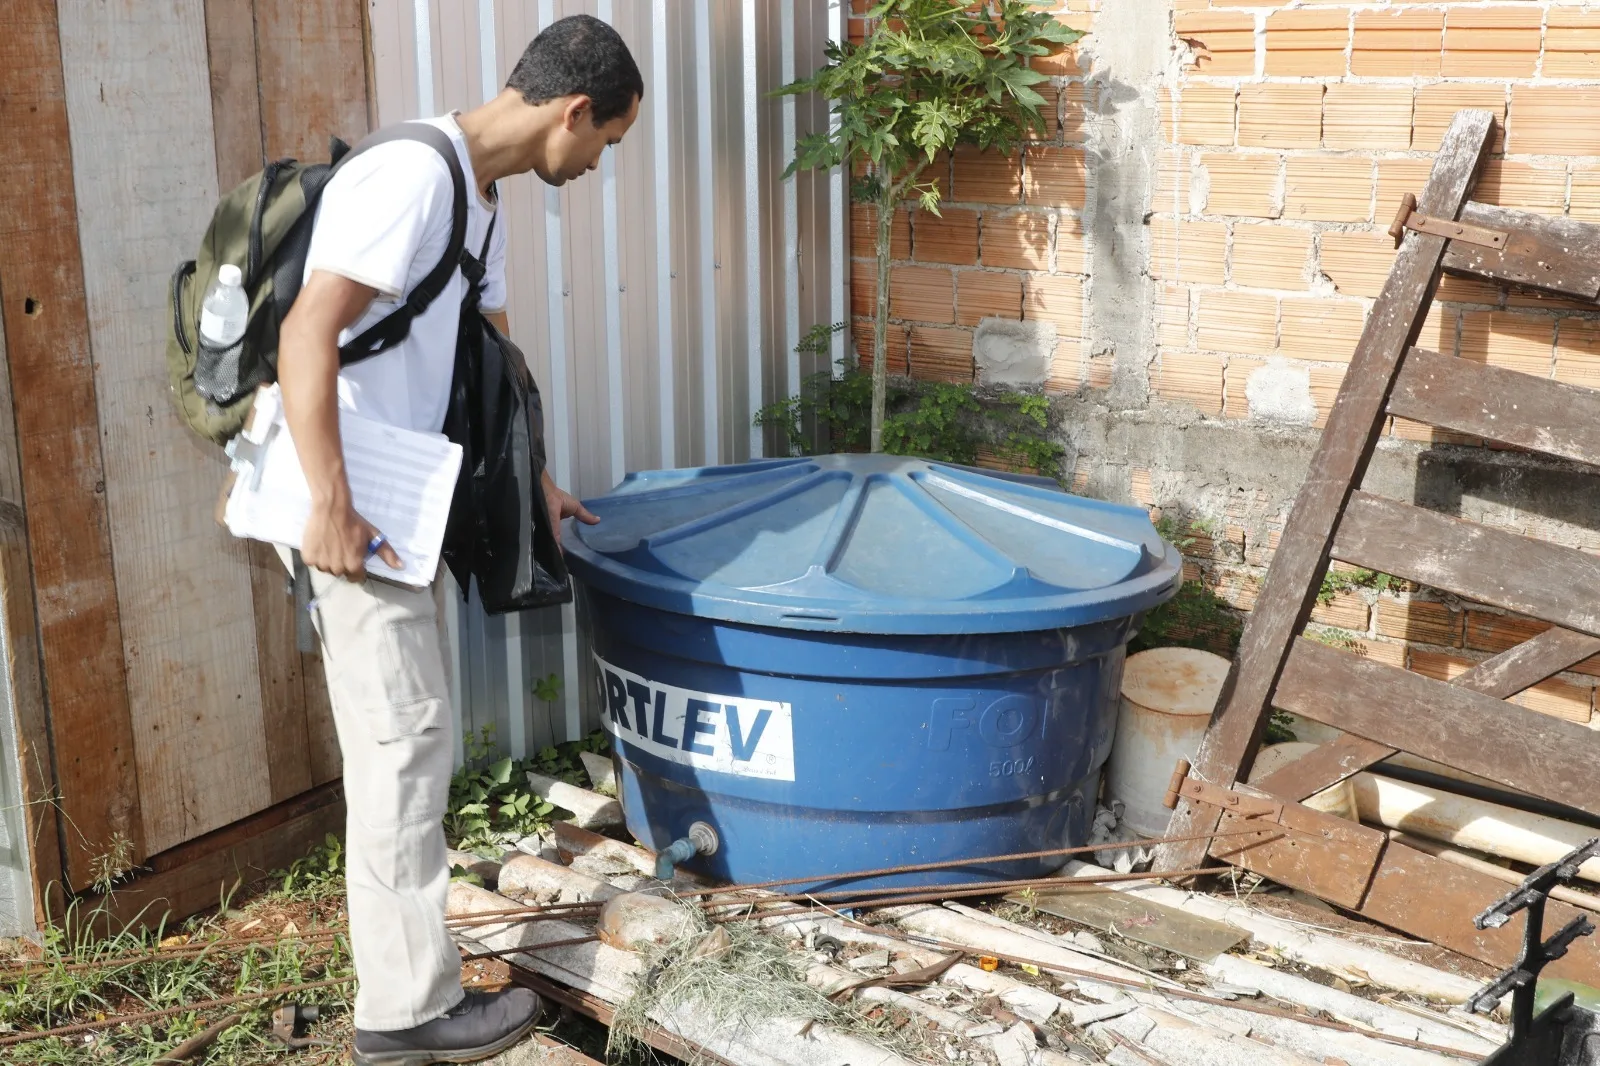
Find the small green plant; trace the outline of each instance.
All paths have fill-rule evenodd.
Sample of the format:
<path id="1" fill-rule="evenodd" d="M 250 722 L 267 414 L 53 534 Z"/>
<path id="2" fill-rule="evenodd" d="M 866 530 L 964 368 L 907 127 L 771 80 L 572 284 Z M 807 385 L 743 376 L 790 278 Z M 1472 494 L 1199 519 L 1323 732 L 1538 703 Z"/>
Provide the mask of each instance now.
<path id="1" fill-rule="evenodd" d="M 307 855 L 293 861 L 288 869 L 276 871 L 270 876 L 278 882 L 278 895 L 287 898 L 312 900 L 343 894 L 345 881 L 345 867 L 342 839 L 329 832 L 321 844 L 315 845 Z"/>
<path id="2" fill-rule="evenodd" d="M 1318 602 L 1325 606 L 1340 594 L 1358 588 L 1370 588 L 1380 592 L 1388 590 L 1398 584 L 1398 580 L 1391 575 L 1360 568 L 1348 570 L 1330 568 L 1324 576 L 1318 591 Z"/>
<path id="3" fill-rule="evenodd" d="M 453 847 L 494 857 L 503 848 L 536 831 L 555 809 L 554 805 L 534 794 L 515 759 L 500 756 L 494 741 L 494 725 L 484 725 L 477 736 L 470 731 L 464 735 L 464 764 L 452 775 L 447 811 L 444 821 L 447 839 Z"/>
<path id="4" fill-rule="evenodd" d="M 1205 649 L 1231 658 L 1236 654 L 1244 623 L 1238 612 L 1198 580 L 1184 582 L 1174 597 L 1145 616 L 1138 634 L 1129 646 L 1130 653 L 1156 647 L 1178 646 Z"/>
<path id="5" fill-rule="evenodd" d="M 324 1035 L 347 1019 L 354 983 L 347 941 L 337 909 L 300 904 L 294 910 L 305 934 L 322 925 L 324 915 L 331 915 L 334 935 L 308 942 L 296 933 L 242 944 L 226 927 L 232 919 L 267 936 L 283 927 L 284 902 L 274 891 L 234 911 L 227 897 L 217 915 L 189 920 L 180 927 L 123 925 L 111 915 L 103 898 L 90 907 L 80 899 L 44 928 L 37 951 L 13 957 L 0 953 L 0 1033 L 12 1033 L 86 1022 L 96 1024 L 92 1033 L 40 1039 L 5 1048 L 2 1058 L 19 1066 L 84 1066 L 161 1061 L 180 1043 L 210 1026 L 221 1012 L 197 1012 L 186 1008 L 197 1001 L 253 993 L 329 977 L 350 982 L 317 990 Z M 212 1047 L 192 1061 L 221 1064 L 281 1062 L 284 1048 L 270 1036 L 271 999 L 241 1003 L 242 1021 L 222 1033 Z M 114 1017 L 149 1010 L 173 1012 L 154 1019 L 120 1025 Z"/>
<path id="6" fill-rule="evenodd" d="M 1010 154 L 1028 134 L 1046 129 L 1039 108 L 1046 100 L 1032 87 L 1047 77 L 1027 66 L 1029 60 L 1076 41 L 1084 34 L 1055 20 L 1045 0 L 995 0 L 979 5 L 963 0 L 881 0 L 865 12 L 872 26 L 860 46 L 848 41 L 827 45 L 827 63 L 810 77 L 780 88 L 778 94 L 815 94 L 829 101 L 837 120 L 822 131 L 800 137 L 785 178 L 798 170 L 864 166 L 867 175 L 853 188 L 857 198 L 872 202 L 876 211 L 877 284 L 870 400 L 869 447 L 873 452 L 889 448 L 887 358 L 892 218 L 900 204 L 911 200 L 937 215 L 941 192 L 937 180 L 923 180 L 924 169 L 941 153 L 963 143 Z"/>
<path id="7" fill-rule="evenodd" d="M 1286 712 L 1274 710 L 1269 717 L 1263 733 L 1263 744 L 1274 744 L 1295 741 L 1297 737 L 1293 729 L 1294 718 Z"/>
<path id="8" fill-rule="evenodd" d="M 1052 438 L 1051 410 L 1048 396 L 1006 391 L 983 395 L 972 384 L 899 380 L 890 382 L 882 442 L 884 452 L 968 465 L 976 463 L 981 449 L 987 447 L 1015 470 L 1032 470 L 1059 479 L 1063 447 Z M 870 376 L 856 368 L 843 367 L 837 377 L 822 372 L 806 379 L 799 394 L 764 407 L 755 417 L 756 426 L 775 426 L 780 432 L 782 448 L 792 455 L 815 455 L 817 438 L 826 442 L 827 450 L 841 453 L 867 450 L 866 414 L 871 394 Z"/>
<path id="9" fill-rule="evenodd" d="M 444 825 L 449 846 L 496 859 L 504 848 L 537 831 L 559 815 L 560 809 L 532 789 L 527 776 L 531 772 L 587 787 L 580 752 L 608 753 L 611 739 L 601 730 L 577 741 L 546 747 L 528 758 L 514 759 L 503 754 L 496 743 L 493 724 L 463 735 L 463 764 L 452 776 Z M 559 680 L 553 676 L 540 683 L 559 696 Z"/>

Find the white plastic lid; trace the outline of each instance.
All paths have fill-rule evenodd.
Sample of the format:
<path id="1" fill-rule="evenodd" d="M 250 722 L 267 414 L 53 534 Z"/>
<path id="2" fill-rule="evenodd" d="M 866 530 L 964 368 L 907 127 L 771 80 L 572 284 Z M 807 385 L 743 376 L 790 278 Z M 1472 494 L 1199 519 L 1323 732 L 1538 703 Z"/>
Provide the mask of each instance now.
<path id="1" fill-rule="evenodd" d="M 1139 706 L 1172 715 L 1210 715 L 1230 667 L 1229 659 L 1198 649 L 1166 647 L 1143 651 L 1127 658 L 1122 681 L 1122 695 Z"/>
<path id="2" fill-rule="evenodd" d="M 231 264 L 223 264 L 218 271 L 218 281 L 224 285 L 237 286 L 242 286 L 242 272 L 238 266 Z"/>

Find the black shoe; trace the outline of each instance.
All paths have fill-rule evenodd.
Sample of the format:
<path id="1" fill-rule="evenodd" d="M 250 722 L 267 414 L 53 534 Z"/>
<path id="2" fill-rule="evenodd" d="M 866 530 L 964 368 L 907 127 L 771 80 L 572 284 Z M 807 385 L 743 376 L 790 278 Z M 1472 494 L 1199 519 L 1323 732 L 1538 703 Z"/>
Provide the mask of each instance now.
<path id="1" fill-rule="evenodd" d="M 491 1057 L 515 1045 L 534 1028 L 542 1005 L 536 993 L 517 986 L 493 993 L 468 992 L 461 1003 L 443 1016 L 406 1030 L 388 1031 L 356 1030 L 353 1055 L 354 1066 L 427 1066 L 434 1063 L 468 1063 Z"/>

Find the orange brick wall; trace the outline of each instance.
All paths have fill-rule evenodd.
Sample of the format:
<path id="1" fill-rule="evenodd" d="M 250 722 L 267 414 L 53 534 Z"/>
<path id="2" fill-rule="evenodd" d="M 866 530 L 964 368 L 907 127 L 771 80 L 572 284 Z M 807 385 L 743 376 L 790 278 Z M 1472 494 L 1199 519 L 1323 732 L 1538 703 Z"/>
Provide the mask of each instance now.
<path id="1" fill-rule="evenodd" d="M 1336 0 L 1170 0 L 1172 64 L 1155 83 L 1136 87 L 1160 113 L 1148 217 L 1151 343 L 1147 373 L 1151 410 L 1248 435 L 1298 433 L 1309 440 L 1325 419 L 1395 250 L 1385 230 L 1403 193 L 1420 191 L 1443 132 L 1460 107 L 1492 109 L 1503 124 L 1477 200 L 1600 221 L 1600 8 L 1569 0 L 1341 3 Z M 1047 390 L 1096 405 L 1112 381 L 1112 366 L 1088 336 L 1098 232 L 1085 205 L 1102 179 L 1099 122 L 1090 94 L 1119 84 L 1116 70 L 1096 68 L 1094 25 L 1111 2 L 1162 10 L 1157 0 L 1067 0 L 1058 17 L 1091 33 L 1079 46 L 1040 65 L 1051 76 L 1050 133 L 1010 159 L 962 150 L 932 169 L 946 197 L 943 219 L 918 211 L 896 222 L 891 366 L 940 380 L 971 377 L 970 333 L 985 315 L 1051 321 L 1060 337 Z M 1182 458 L 1157 450 L 1114 457 L 1076 446 L 1072 485 L 1205 521 L 1189 570 L 1240 611 L 1252 606 L 1295 486 L 1200 496 Z M 1600 387 L 1600 315 L 1572 304 L 1446 278 L 1419 343 L 1444 352 L 1567 382 Z M 1414 589 L 1354 589 L 1319 608 L 1314 622 L 1335 628 L 1372 656 L 1440 677 L 1466 668 L 1537 624 Z M 1314 415 L 1311 426 L 1291 428 L 1252 408 L 1251 374 L 1298 370 Z M 1546 712 L 1589 722 L 1597 666 L 1553 679 L 1521 701 Z M 871 211 L 856 209 L 853 250 L 857 316 L 871 308 Z M 1412 457 L 1425 445 L 1483 445 L 1395 419 L 1386 430 L 1395 455 Z M 1567 528 L 1532 531 L 1514 509 L 1505 525 L 1600 551 L 1600 536 Z M 858 349 L 870 346 L 870 324 L 857 318 Z"/>

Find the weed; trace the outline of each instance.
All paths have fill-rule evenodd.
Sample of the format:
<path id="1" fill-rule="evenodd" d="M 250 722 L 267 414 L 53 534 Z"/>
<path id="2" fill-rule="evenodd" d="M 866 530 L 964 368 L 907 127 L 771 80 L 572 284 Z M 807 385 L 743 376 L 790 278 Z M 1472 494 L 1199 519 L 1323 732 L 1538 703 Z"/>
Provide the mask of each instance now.
<path id="1" fill-rule="evenodd" d="M 1142 621 L 1140 630 L 1128 647 L 1130 653 L 1156 647 L 1175 646 L 1201 648 L 1232 658 L 1237 651 L 1244 624 L 1238 613 L 1224 600 L 1196 579 L 1184 583 L 1172 599 L 1149 612 Z"/>
<path id="2" fill-rule="evenodd" d="M 988 448 L 1015 471 L 1035 471 L 1059 479 L 1063 447 L 1052 438 L 1051 406 L 1047 396 L 1007 391 L 982 394 L 970 383 L 928 382 L 899 379 L 889 382 L 883 431 L 884 452 L 964 465 L 976 463 L 981 449 Z M 761 409 L 753 423 L 759 427 L 776 427 L 781 438 L 780 448 L 792 455 L 867 451 L 870 440 L 871 375 L 843 364 L 837 377 L 824 371 L 806 378 L 799 393 Z M 812 329 L 823 340 L 842 325 Z"/>
<path id="3" fill-rule="evenodd" d="M 1263 744 L 1275 744 L 1293 741 L 1297 739 L 1293 727 L 1294 719 L 1288 713 L 1275 709 L 1271 714 L 1265 727 L 1262 740 Z"/>
<path id="4" fill-rule="evenodd" d="M 116 882 L 131 870 L 133 865 L 134 846 L 131 839 L 121 832 L 115 832 L 112 837 L 108 850 L 92 859 L 89 866 L 94 890 L 102 894 L 109 892 Z"/>
<path id="5" fill-rule="evenodd" d="M 477 733 L 464 734 L 464 763 L 452 776 L 444 825 L 449 846 L 496 859 L 504 848 L 546 826 L 559 809 L 531 789 L 527 775 L 531 772 L 581 785 L 586 781 L 579 753 L 609 751 L 609 736 L 600 730 L 582 740 L 545 748 L 529 758 L 517 760 L 503 754 L 496 743 L 494 725 L 486 725 Z"/>
<path id="6" fill-rule="evenodd" d="M 347 942 L 342 936 L 306 945 L 295 937 L 227 948 L 216 942 L 226 933 L 220 918 L 193 919 L 172 935 L 160 925 L 150 931 L 130 926 L 106 937 L 92 931 L 112 922 L 103 900 L 92 907 L 75 900 L 60 921 L 45 928 L 39 954 L 28 970 L 0 973 L 0 1034 L 108 1019 L 117 1015 L 172 1008 L 207 999 L 254 993 L 283 985 L 352 975 Z M 145 1023 L 118 1026 L 112 1023 L 89 1034 L 44 1039 L 4 1048 L 4 1061 L 31 1066 L 79 1066 L 149 1062 L 218 1020 L 221 1010 L 202 1014 L 186 1012 Z M 267 1036 L 268 1003 L 247 1011 L 241 1024 L 225 1032 L 197 1064 L 250 1064 L 280 1061 L 284 1050 Z M 325 1018 L 332 1020 L 348 1013 L 350 987 L 336 986 L 316 993 Z M 244 913 L 268 915 L 283 911 L 275 893 L 259 897 Z M 159 947 L 205 948 L 197 953 L 154 955 Z"/>
<path id="7" fill-rule="evenodd" d="M 275 895 L 280 899 L 319 900 L 343 895 L 345 887 L 345 869 L 342 840 L 330 832 L 321 844 L 315 845 L 307 855 L 292 862 L 287 870 L 274 871 L 270 877 L 279 883 Z"/>
<path id="8" fill-rule="evenodd" d="M 1396 586 L 1400 580 L 1388 574 L 1365 569 L 1337 570 L 1331 568 L 1324 576 L 1318 591 L 1318 602 L 1326 607 L 1339 594 L 1358 588 L 1370 588 L 1380 592 L 1388 590 Z"/>

